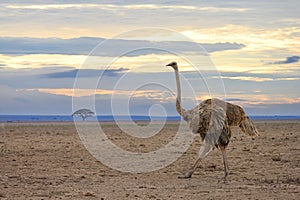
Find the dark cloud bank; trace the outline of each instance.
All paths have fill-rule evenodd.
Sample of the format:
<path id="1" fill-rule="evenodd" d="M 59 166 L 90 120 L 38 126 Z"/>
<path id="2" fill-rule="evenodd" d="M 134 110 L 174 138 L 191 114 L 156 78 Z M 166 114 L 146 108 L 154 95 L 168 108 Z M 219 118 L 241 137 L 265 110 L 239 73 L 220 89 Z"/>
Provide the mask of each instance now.
<path id="1" fill-rule="evenodd" d="M 295 63 L 299 61 L 300 60 L 300 56 L 289 56 L 291 57 L 287 57 L 286 60 L 285 60 L 274 62 L 268 63 L 271 64 L 286 64 Z"/>
<path id="2" fill-rule="evenodd" d="M 80 54 L 85 55 L 89 54 L 94 49 L 91 55 L 108 56 L 119 56 L 125 53 L 128 56 L 133 56 L 144 55 L 153 53 L 158 54 L 165 54 L 170 52 L 181 53 L 199 53 L 220 51 L 229 50 L 240 49 L 244 47 L 244 44 L 230 43 L 201 44 L 185 41 L 162 41 L 158 42 L 145 40 L 134 40 L 112 39 L 107 40 L 103 38 L 87 37 L 83 37 L 70 39 L 52 38 L 36 38 L 0 37 L 0 54 L 61 54 L 78 55 Z M 100 44 L 100 46 L 96 46 Z"/>
<path id="3" fill-rule="evenodd" d="M 120 68 L 118 69 L 108 69 L 104 70 L 88 69 L 81 70 L 77 69 L 60 72 L 57 72 L 45 74 L 40 75 L 41 78 L 76 78 L 77 74 L 82 78 L 85 77 L 99 77 L 100 75 L 113 77 L 117 76 L 122 73 L 127 71 L 129 69 L 124 68 Z"/>

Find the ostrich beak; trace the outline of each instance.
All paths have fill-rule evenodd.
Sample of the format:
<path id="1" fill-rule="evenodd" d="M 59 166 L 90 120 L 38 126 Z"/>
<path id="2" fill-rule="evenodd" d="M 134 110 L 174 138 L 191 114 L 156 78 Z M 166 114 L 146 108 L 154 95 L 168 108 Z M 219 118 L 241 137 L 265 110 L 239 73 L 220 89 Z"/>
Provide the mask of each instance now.
<path id="1" fill-rule="evenodd" d="M 166 65 L 167 66 L 174 67 L 172 68 L 177 67 L 177 63 L 174 61 Z"/>

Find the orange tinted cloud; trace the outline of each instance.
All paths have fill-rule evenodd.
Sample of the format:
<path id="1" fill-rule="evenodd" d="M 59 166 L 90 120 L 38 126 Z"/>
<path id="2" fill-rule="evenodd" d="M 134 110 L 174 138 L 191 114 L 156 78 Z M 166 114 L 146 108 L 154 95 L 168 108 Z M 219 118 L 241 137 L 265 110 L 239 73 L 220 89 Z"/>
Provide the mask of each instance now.
<path id="1" fill-rule="evenodd" d="M 63 88 L 56 89 L 54 88 L 36 88 L 32 89 L 19 89 L 15 90 L 18 92 L 25 91 L 37 91 L 43 93 L 73 97 L 81 97 L 97 95 L 110 95 L 125 96 L 129 96 L 133 98 L 145 98 L 153 100 L 162 101 L 166 101 L 173 100 L 175 99 L 174 95 L 164 91 L 158 90 L 138 90 L 134 91 L 126 90 L 117 90 L 89 89 L 81 89 Z"/>

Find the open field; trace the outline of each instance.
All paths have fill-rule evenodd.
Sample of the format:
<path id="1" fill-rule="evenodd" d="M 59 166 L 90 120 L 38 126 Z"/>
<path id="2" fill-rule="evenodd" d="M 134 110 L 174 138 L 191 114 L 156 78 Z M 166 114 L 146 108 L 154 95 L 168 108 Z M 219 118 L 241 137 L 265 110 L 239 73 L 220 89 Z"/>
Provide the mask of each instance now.
<path id="1" fill-rule="evenodd" d="M 0 123 L 0 199 L 299 199 L 300 193 L 300 121 L 285 121 L 256 121 L 260 136 L 253 140 L 244 135 L 234 128 L 232 140 L 228 147 L 228 157 L 230 173 L 227 183 L 219 180 L 223 175 L 222 155 L 217 149 L 211 152 L 198 169 L 191 179 L 177 179 L 178 175 L 187 169 L 197 156 L 200 144 L 198 136 L 187 152 L 174 163 L 160 170 L 149 173 L 134 174 L 116 171 L 104 165 L 91 156 L 81 142 L 73 123 Z M 119 146 L 130 151 L 147 152 L 157 149 L 171 141 L 177 129 L 177 123 L 173 122 L 166 125 L 159 134 L 147 139 L 139 139 L 128 136 L 114 124 L 110 123 L 101 124 L 109 139 Z"/>

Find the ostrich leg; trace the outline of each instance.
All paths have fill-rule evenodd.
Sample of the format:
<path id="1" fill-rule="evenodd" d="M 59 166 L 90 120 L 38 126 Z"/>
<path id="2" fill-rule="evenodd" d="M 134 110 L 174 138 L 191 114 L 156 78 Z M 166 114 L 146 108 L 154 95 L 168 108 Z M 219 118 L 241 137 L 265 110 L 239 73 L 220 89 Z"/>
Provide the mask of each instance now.
<path id="1" fill-rule="evenodd" d="M 213 146 L 209 144 L 204 141 L 203 144 L 200 149 L 198 157 L 194 164 L 183 174 L 179 175 L 178 178 L 182 179 L 191 178 L 192 174 L 194 173 L 198 166 L 201 161 L 212 151 L 213 147 Z"/>
<path id="2" fill-rule="evenodd" d="M 224 168 L 225 176 L 224 174 L 224 179 L 225 181 L 229 173 L 228 166 L 227 157 L 225 149 L 225 147 L 222 147 L 220 148 L 222 153 L 223 158 Z"/>

